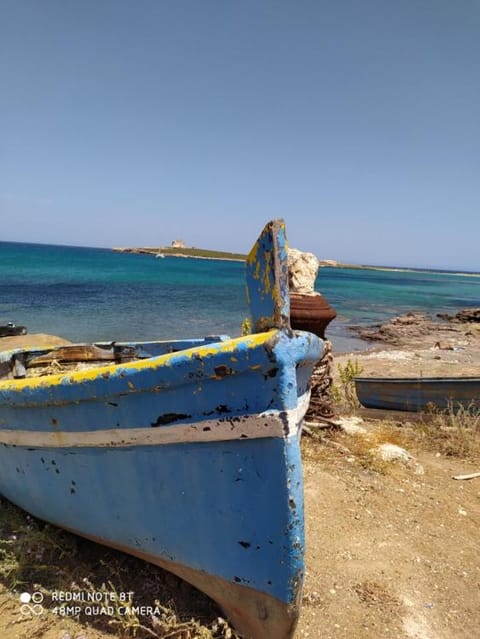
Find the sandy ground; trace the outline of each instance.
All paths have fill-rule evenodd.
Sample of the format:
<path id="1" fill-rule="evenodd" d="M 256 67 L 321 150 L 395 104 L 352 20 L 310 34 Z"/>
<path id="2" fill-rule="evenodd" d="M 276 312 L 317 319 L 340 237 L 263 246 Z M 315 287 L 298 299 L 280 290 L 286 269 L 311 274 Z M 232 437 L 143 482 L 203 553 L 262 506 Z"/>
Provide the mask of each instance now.
<path id="1" fill-rule="evenodd" d="M 331 639 L 472 639 L 480 634 L 480 479 L 456 482 L 451 476 L 480 469 L 479 465 L 451 459 L 421 450 L 414 450 L 417 466 L 393 465 L 386 475 L 362 467 L 351 456 L 337 452 L 327 452 L 322 444 L 306 442 L 304 452 L 307 546 L 306 560 L 307 572 L 302 613 L 296 638 Z"/>

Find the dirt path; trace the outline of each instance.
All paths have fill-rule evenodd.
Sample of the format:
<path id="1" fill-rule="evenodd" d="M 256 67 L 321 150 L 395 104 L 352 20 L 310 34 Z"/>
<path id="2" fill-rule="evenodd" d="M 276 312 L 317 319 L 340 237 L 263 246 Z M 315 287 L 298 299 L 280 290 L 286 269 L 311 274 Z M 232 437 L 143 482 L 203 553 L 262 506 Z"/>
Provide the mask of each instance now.
<path id="1" fill-rule="evenodd" d="M 421 451 L 416 452 L 418 466 L 393 465 L 385 475 L 363 467 L 350 455 L 332 451 L 321 444 L 306 441 L 304 447 L 307 543 L 307 574 L 302 615 L 297 634 L 298 638 L 347 639 L 456 639 L 477 637 L 480 629 L 480 480 L 454 481 L 451 475 L 479 470 L 480 466 Z M 342 445 L 348 446 L 348 435 Z"/>

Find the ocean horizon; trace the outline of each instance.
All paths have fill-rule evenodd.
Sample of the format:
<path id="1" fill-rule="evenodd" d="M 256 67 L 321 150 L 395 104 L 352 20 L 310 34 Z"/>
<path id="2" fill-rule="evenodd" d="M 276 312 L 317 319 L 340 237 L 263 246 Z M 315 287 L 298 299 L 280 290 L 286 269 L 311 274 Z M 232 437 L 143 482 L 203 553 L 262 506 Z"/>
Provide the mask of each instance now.
<path id="1" fill-rule="evenodd" d="M 10 321 L 27 326 L 29 333 L 50 333 L 75 341 L 177 339 L 215 334 L 240 335 L 242 322 L 248 315 L 246 300 L 243 263 L 228 260 L 185 258 L 169 256 L 159 260 L 150 255 L 116 253 L 112 249 L 12 242 L 0 242 L 0 325 Z M 456 312 L 461 309 L 480 305 L 480 273 L 434 269 L 350 265 L 346 267 L 320 267 L 315 287 L 337 312 L 337 317 L 326 330 L 336 352 L 360 350 L 368 347 L 368 343 L 356 338 L 350 327 L 357 325 L 375 324 L 409 311 L 423 311 L 431 314 Z"/>
<path id="2" fill-rule="evenodd" d="M 338 262 L 337 266 L 320 265 L 320 268 L 337 268 L 375 270 L 427 272 L 467 276 L 480 277 L 480 271 L 474 271 L 462 269 L 411 266 L 361 263 L 346 263 Z M 105 247 L 101 246 L 97 247 L 79 245 L 63 244 L 53 244 L 38 242 L 4 241 L 0 241 L 0 247 L 3 245 L 18 245 L 26 247 L 53 247 L 79 249 L 98 250 L 113 252 L 123 252 L 132 254 L 138 248 L 160 251 L 171 248 L 171 246 L 158 247 L 154 246 L 136 247 Z M 183 256 L 189 259 L 218 259 L 213 257 L 197 258 L 190 256 Z M 226 258 L 218 258 L 219 261 L 231 261 Z M 231 260 L 241 262 L 237 257 Z M 183 257 L 176 253 L 175 257 Z M 208 251 L 215 249 L 204 249 Z"/>

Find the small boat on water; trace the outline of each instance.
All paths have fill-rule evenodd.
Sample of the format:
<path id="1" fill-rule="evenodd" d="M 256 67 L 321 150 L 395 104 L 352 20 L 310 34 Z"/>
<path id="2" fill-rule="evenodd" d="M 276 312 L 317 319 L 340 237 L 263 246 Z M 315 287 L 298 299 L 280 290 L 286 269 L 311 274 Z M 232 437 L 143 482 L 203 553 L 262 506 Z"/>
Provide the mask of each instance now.
<path id="1" fill-rule="evenodd" d="M 299 441 L 303 416 L 308 406 L 310 375 L 323 350 L 323 341 L 312 333 L 290 330 L 289 301 L 285 227 L 281 219 L 267 224 L 246 262 L 247 293 L 251 312 L 252 334 L 240 338 L 214 337 L 165 342 L 83 344 L 8 351 L 0 354 L 0 493 L 33 515 L 95 541 L 143 558 L 185 579 L 215 600 L 243 636 L 250 639 L 291 639 L 299 612 L 304 568 L 304 535 L 302 471 Z"/>
<path id="2" fill-rule="evenodd" d="M 364 407 L 369 408 L 417 412 L 429 410 L 448 410 L 457 411 L 461 408 L 465 409 L 480 408 L 480 377 L 430 378 L 379 378 L 355 377 L 355 386 L 358 399 Z"/>

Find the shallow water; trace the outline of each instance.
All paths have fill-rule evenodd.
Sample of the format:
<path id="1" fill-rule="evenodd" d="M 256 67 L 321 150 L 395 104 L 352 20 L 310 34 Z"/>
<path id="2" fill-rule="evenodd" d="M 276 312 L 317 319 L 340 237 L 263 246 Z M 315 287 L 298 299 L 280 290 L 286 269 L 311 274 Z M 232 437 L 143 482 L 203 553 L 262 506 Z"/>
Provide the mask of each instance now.
<path id="1" fill-rule="evenodd" d="M 99 249 L 0 242 L 0 324 L 12 321 L 27 326 L 30 333 L 41 332 L 59 335 L 74 341 L 115 340 L 138 340 L 197 337 L 213 334 L 240 335 L 242 320 L 248 315 L 244 281 L 244 264 L 237 262 L 166 257 L 158 260 L 152 256 L 115 253 L 108 249 Z M 324 267 L 320 269 L 316 287 L 339 313 L 326 332 L 338 352 L 365 348 L 368 344 L 355 338 L 349 329 L 352 325 L 376 323 L 410 310 L 420 310 L 430 312 L 453 312 L 461 308 L 480 305 L 480 277 L 443 272 L 398 272 Z"/>

